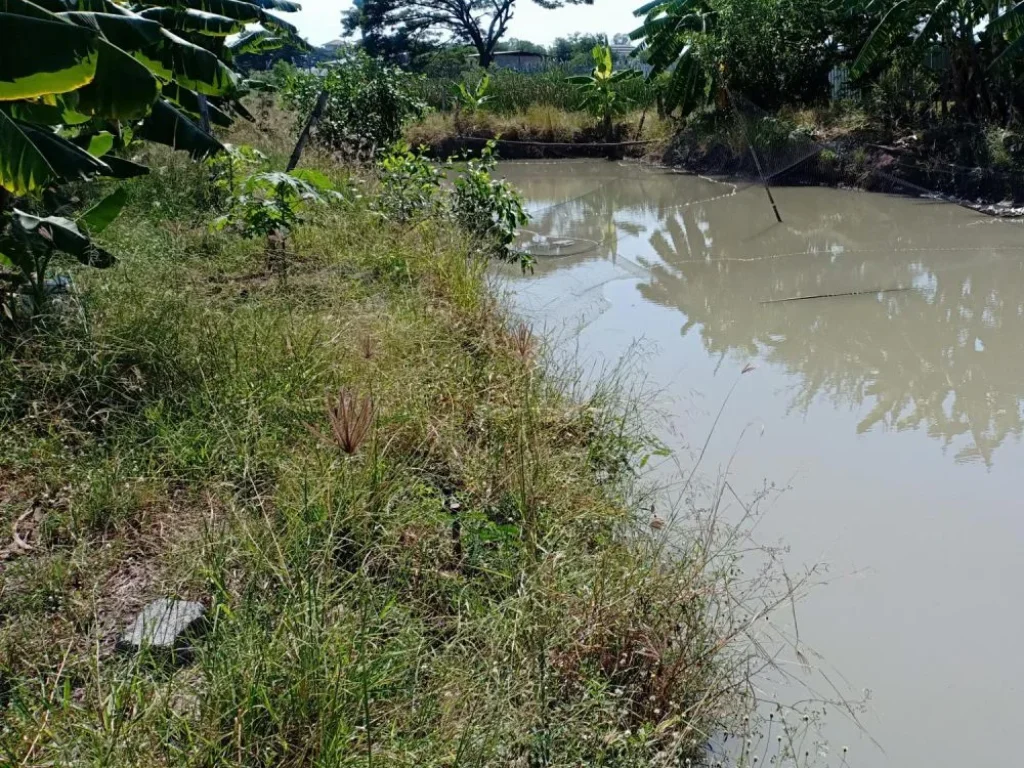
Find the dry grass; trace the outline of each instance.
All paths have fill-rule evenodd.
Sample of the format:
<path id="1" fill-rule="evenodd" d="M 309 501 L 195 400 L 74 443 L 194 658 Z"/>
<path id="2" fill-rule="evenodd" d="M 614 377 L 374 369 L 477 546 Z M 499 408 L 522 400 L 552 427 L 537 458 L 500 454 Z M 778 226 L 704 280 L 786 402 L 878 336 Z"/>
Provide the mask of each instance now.
<path id="1" fill-rule="evenodd" d="M 345 454 L 352 455 L 356 453 L 369 435 L 374 416 L 374 403 L 371 397 L 357 395 L 343 388 L 333 401 L 328 394 L 325 408 L 334 444 Z M 310 426 L 311 430 L 319 437 L 325 437 L 318 428 Z"/>
<path id="2" fill-rule="evenodd" d="M 554 107 L 535 105 L 520 114 L 502 115 L 484 111 L 459 115 L 449 112 L 433 112 L 407 128 L 405 138 L 413 146 L 425 146 L 432 149 L 443 147 L 460 136 L 479 138 L 500 138 L 510 141 L 548 142 L 559 143 L 587 143 L 604 141 L 603 130 L 598 120 L 586 113 L 565 111 Z M 639 111 L 630 113 L 616 122 L 616 135 L 623 141 L 646 140 L 663 142 L 671 136 L 672 127 L 668 121 L 661 120 L 653 110 L 645 114 Z"/>

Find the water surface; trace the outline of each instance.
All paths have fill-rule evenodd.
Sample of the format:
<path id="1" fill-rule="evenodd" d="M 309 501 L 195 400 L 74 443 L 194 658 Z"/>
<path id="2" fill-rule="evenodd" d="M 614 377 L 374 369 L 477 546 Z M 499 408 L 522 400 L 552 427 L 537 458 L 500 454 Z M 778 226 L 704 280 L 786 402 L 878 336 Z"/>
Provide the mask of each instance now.
<path id="1" fill-rule="evenodd" d="M 1024 476 L 1024 228 L 944 203 L 814 187 L 775 190 L 784 223 L 777 224 L 762 190 L 632 165 L 587 161 L 505 164 L 502 172 L 523 191 L 534 218 L 524 239 L 540 256 L 535 275 L 510 280 L 519 309 L 588 365 L 612 364 L 632 351 L 667 417 L 657 425 L 682 467 L 691 467 L 711 433 L 700 472 L 727 476 L 740 494 L 754 495 L 768 482 L 786 488 L 759 524 L 758 537 L 787 544 L 789 565 L 828 563 L 829 581 L 799 606 L 800 639 L 822 655 L 813 661 L 850 698 L 870 697 L 862 719 L 867 735 L 840 716 L 830 717 L 825 730 L 833 749 L 850 745 L 849 765 L 948 768 L 1013 761 L 1023 715 L 1024 652 L 1024 508 L 1019 487 Z M 732 386 L 736 388 L 713 431 L 716 416 Z"/>

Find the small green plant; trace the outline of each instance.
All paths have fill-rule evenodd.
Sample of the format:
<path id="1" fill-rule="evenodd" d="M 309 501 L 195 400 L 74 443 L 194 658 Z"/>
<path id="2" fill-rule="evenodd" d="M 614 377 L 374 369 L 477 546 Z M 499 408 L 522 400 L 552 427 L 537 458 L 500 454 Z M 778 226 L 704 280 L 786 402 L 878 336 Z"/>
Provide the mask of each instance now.
<path id="1" fill-rule="evenodd" d="M 583 107 L 602 120 L 606 142 L 614 140 L 613 118 L 625 112 L 634 102 L 617 88 L 620 84 L 640 77 L 640 73 L 634 70 L 625 70 L 615 73 L 611 50 L 608 46 L 594 46 L 592 54 L 595 65 L 591 75 L 568 78 L 568 82 L 577 86 L 581 95 Z"/>
<path id="2" fill-rule="evenodd" d="M 393 146 L 381 160 L 379 174 L 382 188 L 379 200 L 379 210 L 389 218 L 402 222 L 408 221 L 418 216 L 428 214 L 440 204 L 439 194 L 444 176 L 442 170 L 421 152 L 415 152 L 407 142 L 399 142 Z"/>
<path id="3" fill-rule="evenodd" d="M 492 173 L 497 163 L 495 156 L 495 141 L 489 141 L 483 151 L 480 158 L 468 160 L 464 169 L 453 181 L 451 212 L 455 220 L 467 231 L 491 248 L 496 257 L 505 261 L 518 261 L 524 270 L 532 268 L 533 260 L 531 256 L 512 247 L 518 232 L 518 227 L 528 222 L 528 216 L 523 207 L 521 196 L 515 188 L 504 180 L 494 179 Z"/>
<path id="4" fill-rule="evenodd" d="M 288 172 L 263 172 L 249 176 L 243 183 L 239 194 L 230 199 L 228 213 L 214 220 L 211 226 L 215 231 L 230 227 L 246 238 L 262 237 L 266 239 L 266 251 L 268 267 L 283 274 L 286 270 L 287 240 L 292 230 L 305 220 L 305 215 L 312 206 L 324 205 L 330 200 L 341 200 L 344 196 L 334 189 L 329 179 L 320 172 L 305 169 Z"/>
<path id="5" fill-rule="evenodd" d="M 482 109 L 492 98 L 489 94 L 491 83 L 490 75 L 486 75 L 474 86 L 465 82 L 458 83 L 456 89 L 457 107 L 463 111 L 473 113 Z"/>
<path id="6" fill-rule="evenodd" d="M 17 308 L 15 303 L 19 295 L 27 299 L 30 313 L 35 313 L 43 307 L 54 286 L 48 279 L 49 267 L 58 253 L 65 253 L 75 257 L 83 265 L 109 268 L 116 260 L 112 255 L 92 242 L 89 236 L 99 234 L 119 215 L 127 200 L 126 192 L 122 186 L 74 219 L 56 215 L 41 216 L 13 207 L 5 211 L 0 209 L 0 311 L 7 319 L 12 319 Z"/>
<path id="7" fill-rule="evenodd" d="M 344 197 L 334 189 L 329 179 L 322 173 L 306 169 L 289 172 L 264 172 L 252 175 L 243 182 L 239 195 L 232 197 L 230 213 L 216 219 L 213 225 L 215 229 L 222 229 L 228 226 L 235 228 L 244 237 L 266 237 L 272 234 L 288 235 L 294 227 L 304 220 L 303 215 L 311 206 L 324 204 L 331 199 L 340 200 Z"/>
<path id="8" fill-rule="evenodd" d="M 205 162 L 210 172 L 212 186 L 228 199 L 236 195 L 239 181 L 251 176 L 255 170 L 267 164 L 267 155 L 248 145 L 236 146 L 226 145 L 226 151 L 208 158 Z"/>

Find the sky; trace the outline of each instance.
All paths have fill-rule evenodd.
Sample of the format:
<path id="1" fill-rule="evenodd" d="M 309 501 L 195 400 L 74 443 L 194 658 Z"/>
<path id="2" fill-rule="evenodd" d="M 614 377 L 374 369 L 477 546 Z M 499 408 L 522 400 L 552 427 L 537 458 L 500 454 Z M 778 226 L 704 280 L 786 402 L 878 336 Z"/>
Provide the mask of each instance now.
<path id="1" fill-rule="evenodd" d="M 528 0 L 518 0 L 516 12 L 507 36 L 529 40 L 539 44 L 550 44 L 555 38 L 575 32 L 605 33 L 611 36 L 619 32 L 628 32 L 639 26 L 631 11 L 642 4 L 641 0 L 596 0 L 592 6 L 570 6 L 555 10 L 544 10 Z M 300 0 L 304 10 L 297 13 L 281 15 L 299 26 L 301 34 L 314 44 L 323 44 L 341 36 L 341 14 L 352 6 L 351 0 Z"/>

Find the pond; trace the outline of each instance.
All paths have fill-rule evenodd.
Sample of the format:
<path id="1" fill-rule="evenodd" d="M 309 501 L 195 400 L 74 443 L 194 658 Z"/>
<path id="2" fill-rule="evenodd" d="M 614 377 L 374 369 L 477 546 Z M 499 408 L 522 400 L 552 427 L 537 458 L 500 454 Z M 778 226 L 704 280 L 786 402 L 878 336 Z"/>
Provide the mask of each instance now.
<path id="1" fill-rule="evenodd" d="M 799 636 L 814 672 L 784 657 L 813 691 L 866 702 L 857 719 L 831 712 L 822 730 L 833 751 L 848 744 L 850 765 L 946 768 L 1011 761 L 1019 725 L 1024 719 L 1024 609 L 1024 503 L 1020 487 L 1024 474 L 1024 227 L 941 202 L 821 188 L 774 189 L 783 222 L 778 224 L 761 186 L 737 185 L 630 164 L 601 161 L 503 164 L 501 172 L 523 192 L 534 218 L 523 241 L 539 258 L 534 275 L 508 277 L 517 308 L 586 369 L 609 367 L 626 358 L 655 397 L 658 435 L 675 453 L 653 471 L 667 478 L 698 463 L 700 475 L 727 479 L 740 498 L 753 498 L 773 483 L 769 510 L 756 522 L 759 540 L 785 544 L 787 568 L 827 563 L 826 581 L 798 605 Z"/>

